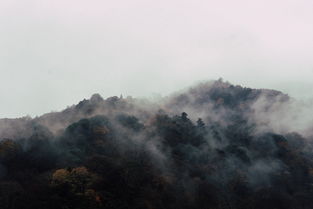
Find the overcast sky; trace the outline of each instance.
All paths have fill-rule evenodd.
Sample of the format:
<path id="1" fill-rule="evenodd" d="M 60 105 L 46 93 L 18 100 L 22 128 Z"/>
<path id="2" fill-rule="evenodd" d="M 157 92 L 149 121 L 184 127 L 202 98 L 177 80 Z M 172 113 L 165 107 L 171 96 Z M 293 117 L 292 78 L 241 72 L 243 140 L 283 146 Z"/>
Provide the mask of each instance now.
<path id="1" fill-rule="evenodd" d="M 284 91 L 297 98 L 313 98 L 313 0 L 307 0 L 152 0 L 0 0 L 0 117 L 17 117 L 25 115 L 35 116 L 47 112 L 60 110 L 85 98 L 89 98 L 94 93 L 99 93 L 105 97 L 116 95 L 148 96 L 157 93 L 164 95 L 200 81 L 222 78 L 236 84 L 259 88 L 272 88 Z"/>

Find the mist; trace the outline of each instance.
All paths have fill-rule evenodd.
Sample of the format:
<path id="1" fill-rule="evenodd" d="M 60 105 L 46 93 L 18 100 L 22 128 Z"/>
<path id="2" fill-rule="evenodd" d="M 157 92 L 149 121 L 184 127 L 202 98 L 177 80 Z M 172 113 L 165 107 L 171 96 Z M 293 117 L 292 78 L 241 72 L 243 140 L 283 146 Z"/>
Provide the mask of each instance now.
<path id="1" fill-rule="evenodd" d="M 296 98 L 312 98 L 311 90 L 312 86 L 313 66 L 311 55 L 313 51 L 312 2 L 305 0 L 296 1 L 268 0 L 262 2 L 241 0 L 236 2 L 223 0 L 218 2 L 214 1 L 141 1 L 143 0 L 106 2 L 95 0 L 90 1 L 32 0 L 20 2 L 16 0 L 10 1 L 5 0 L 0 3 L 1 28 L 0 33 L 0 80 L 1 110 L 0 117 L 38 116 L 46 112 L 62 110 L 66 105 L 71 105 L 84 98 L 88 98 L 94 93 L 99 93 L 105 97 L 122 94 L 148 98 L 151 94 L 160 94 L 164 96 L 179 89 L 188 87 L 200 81 L 217 79 L 221 77 L 234 83 L 255 88 L 267 88 L 280 90 Z"/>
<path id="2" fill-rule="evenodd" d="M 274 206 L 280 209 L 310 209 L 313 204 L 311 200 L 313 175 L 313 164 L 312 160 L 313 146 L 311 110 L 311 104 L 299 101 L 280 91 L 268 89 L 254 89 L 219 80 L 200 83 L 173 93 L 168 96 L 151 100 L 133 97 L 115 96 L 104 98 L 99 94 L 93 94 L 89 99 L 85 99 L 58 112 L 50 112 L 34 118 L 0 119 L 0 201 L 1 207 L 7 208 L 13 203 L 13 208 L 24 209 L 37 207 L 51 209 L 63 207 L 108 209 L 125 207 L 126 208 L 181 208 L 192 209 L 205 205 L 209 208 L 264 209 Z"/>
<path id="3" fill-rule="evenodd" d="M 313 209 L 313 92 L 313 59 L 313 2 L 308 0 L 266 0 L 261 2 L 253 0 L 189 1 L 117 0 L 113 2 L 97 0 L 24 0 L 5 0 L 0 3 L 0 209 L 55 209 L 64 208 L 87 209 L 192 209 L 196 208 L 211 209 Z"/>

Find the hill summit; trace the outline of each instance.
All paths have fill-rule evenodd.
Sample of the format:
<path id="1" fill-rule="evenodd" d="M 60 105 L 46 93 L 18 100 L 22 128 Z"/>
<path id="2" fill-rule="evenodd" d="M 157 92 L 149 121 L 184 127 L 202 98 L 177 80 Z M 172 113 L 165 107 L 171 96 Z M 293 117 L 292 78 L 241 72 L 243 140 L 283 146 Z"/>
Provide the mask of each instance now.
<path id="1" fill-rule="evenodd" d="M 179 208 L 254 209 L 266 209 L 270 208 L 285 209 L 313 209 L 313 165 L 312 141 L 310 124 L 300 117 L 304 113 L 298 105 L 295 111 L 295 100 L 279 91 L 271 90 L 246 88 L 219 80 L 199 84 L 161 99 L 157 102 L 129 97 L 124 98 L 115 96 L 103 99 L 99 93 L 59 112 L 53 112 L 34 118 L 0 119 L 0 208 L 15 209 L 41 208 L 45 209 L 72 208 L 82 209 L 95 208 L 113 209 L 132 208 L 140 209 L 157 208 L 175 209 Z"/>

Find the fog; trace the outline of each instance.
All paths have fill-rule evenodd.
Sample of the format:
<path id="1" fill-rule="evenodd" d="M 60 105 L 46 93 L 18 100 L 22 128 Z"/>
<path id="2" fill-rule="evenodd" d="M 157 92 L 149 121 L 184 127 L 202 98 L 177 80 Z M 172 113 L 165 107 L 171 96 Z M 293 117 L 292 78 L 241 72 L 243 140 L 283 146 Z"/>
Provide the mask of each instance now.
<path id="1" fill-rule="evenodd" d="M 234 83 L 255 88 L 271 88 L 283 91 L 298 99 L 312 98 L 313 55 L 313 2 L 308 0 L 288 1 L 277 0 L 253 1 L 244 0 L 232 1 L 204 1 L 200 0 L 184 1 L 117 0 L 113 2 L 96 0 L 89 1 L 77 0 L 26 0 L 22 2 L 15 0 L 2 0 L 0 4 L 0 117 L 19 117 L 25 115 L 35 116 L 51 111 L 60 110 L 85 98 L 89 98 L 94 93 L 99 93 L 105 97 L 115 95 L 150 96 L 154 94 L 165 95 L 203 80 L 217 79 L 221 77 Z"/>

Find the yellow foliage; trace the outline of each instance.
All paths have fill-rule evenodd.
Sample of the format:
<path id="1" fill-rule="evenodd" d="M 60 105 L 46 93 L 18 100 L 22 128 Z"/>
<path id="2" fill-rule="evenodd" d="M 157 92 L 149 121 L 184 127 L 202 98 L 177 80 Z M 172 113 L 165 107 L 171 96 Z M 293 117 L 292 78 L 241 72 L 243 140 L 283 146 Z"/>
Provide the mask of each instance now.
<path id="1" fill-rule="evenodd" d="M 54 172 L 52 176 L 52 185 L 57 186 L 67 185 L 73 193 L 84 193 L 89 186 L 95 182 L 96 178 L 96 176 L 88 171 L 86 167 L 78 167 L 70 170 L 64 169 L 59 169 Z"/>
<path id="2" fill-rule="evenodd" d="M 55 171 L 52 176 L 52 179 L 54 183 L 64 183 L 70 174 L 70 172 L 68 170 L 64 169 L 59 169 Z"/>
<path id="3" fill-rule="evenodd" d="M 76 175 L 87 176 L 90 174 L 87 169 L 86 167 L 76 167 L 78 168 L 73 168 L 71 172 L 72 175 Z"/>

